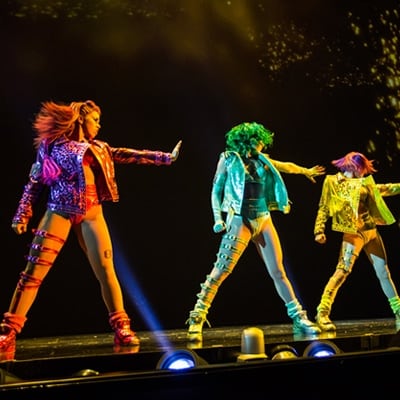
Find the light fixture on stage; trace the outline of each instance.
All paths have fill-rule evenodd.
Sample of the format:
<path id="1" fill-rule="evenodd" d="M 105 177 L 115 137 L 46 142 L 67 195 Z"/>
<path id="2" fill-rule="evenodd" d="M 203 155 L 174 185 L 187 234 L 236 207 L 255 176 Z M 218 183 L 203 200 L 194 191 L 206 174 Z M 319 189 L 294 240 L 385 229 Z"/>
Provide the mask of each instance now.
<path id="1" fill-rule="evenodd" d="M 159 361 L 156 368 L 160 370 L 164 370 L 179 371 L 191 369 L 201 365 L 206 365 L 208 364 L 204 359 L 200 357 L 194 352 L 189 350 L 183 349 L 178 349 L 169 351 L 162 356 Z"/>
<path id="2" fill-rule="evenodd" d="M 287 359 L 298 358 L 298 353 L 295 348 L 287 344 L 280 344 L 282 345 L 278 345 L 273 348 L 272 349 L 270 355 L 271 355 L 271 359 L 274 360 Z"/>
<path id="3" fill-rule="evenodd" d="M 305 357 L 313 357 L 318 358 L 329 357 L 338 354 L 342 352 L 335 343 L 327 340 L 320 340 L 318 341 L 314 341 L 307 346 L 304 350 L 303 355 Z"/>
<path id="4" fill-rule="evenodd" d="M 265 355 L 264 334 L 261 329 L 254 327 L 243 329 L 241 337 L 241 354 L 237 357 L 237 361 L 241 361 L 260 360 L 269 358 Z"/>

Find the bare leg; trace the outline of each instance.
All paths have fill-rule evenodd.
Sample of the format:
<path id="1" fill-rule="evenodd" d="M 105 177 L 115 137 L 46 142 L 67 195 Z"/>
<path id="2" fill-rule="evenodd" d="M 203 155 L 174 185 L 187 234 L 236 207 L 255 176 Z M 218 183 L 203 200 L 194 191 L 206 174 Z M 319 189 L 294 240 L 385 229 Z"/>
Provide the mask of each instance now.
<path id="1" fill-rule="evenodd" d="M 254 236 L 253 240 L 259 253 L 265 264 L 268 272 L 272 279 L 279 295 L 284 302 L 289 316 L 293 321 L 293 327 L 294 331 L 313 334 L 320 332 L 320 328 L 310 321 L 309 321 L 306 313 L 303 309 L 295 294 L 293 287 L 287 276 L 283 263 L 283 256 L 280 241 L 274 225 L 270 216 L 267 216 L 260 219 L 261 226 L 258 234 Z"/>
<path id="2" fill-rule="evenodd" d="M 112 244 L 108 228 L 102 212 L 101 205 L 95 205 L 87 213 L 85 218 L 75 230 L 78 236 L 78 239 L 88 258 L 89 262 L 100 285 L 103 300 L 107 308 L 109 315 L 109 321 L 115 333 L 114 340 L 117 345 L 131 345 L 135 346 L 139 344 L 139 340 L 134 331 L 130 330 L 130 320 L 125 311 L 122 290 L 116 272 L 114 264 Z"/>
<path id="3" fill-rule="evenodd" d="M 376 237 L 371 240 L 364 248 L 367 255 L 374 268 L 377 277 L 380 283 L 382 289 L 396 318 L 396 325 L 399 330 L 400 328 L 400 298 L 394 283 L 388 266 L 386 253 L 382 239 L 379 233 L 376 230 Z"/>
<path id="4" fill-rule="evenodd" d="M 69 234 L 71 224 L 69 220 L 50 211 L 46 211 L 39 225 L 35 235 L 29 252 L 27 264 L 24 271 L 24 275 L 28 276 L 32 280 L 36 281 L 39 285 L 31 285 L 31 289 L 25 290 L 21 293 L 19 288 L 17 287 L 10 305 L 9 311 L 18 315 L 26 316 L 37 295 L 40 283 L 44 280 Z M 39 234 L 44 231 L 43 235 Z"/>
<path id="5" fill-rule="evenodd" d="M 28 261 L 24 270 L 20 275 L 20 279 L 14 292 L 8 311 L 4 315 L 3 321 L 0 326 L 0 353 L 7 352 L 13 353 L 15 350 L 15 342 L 16 334 L 20 333 L 26 320 L 26 316 L 32 305 L 37 295 L 40 286 L 49 271 L 67 238 L 71 227 L 70 221 L 50 211 L 46 211 L 35 233 L 33 240 L 31 244 L 29 253 L 26 257 Z"/>
<path id="6" fill-rule="evenodd" d="M 124 305 L 122 291 L 116 273 L 114 264 L 112 244 L 107 225 L 102 212 L 101 206 L 95 206 L 90 209 L 82 222 L 75 229 L 80 243 L 86 254 L 95 275 L 99 282 L 101 289 L 103 299 L 109 313 L 124 310 Z"/>
<path id="7" fill-rule="evenodd" d="M 269 274 L 273 280 L 277 292 L 284 302 L 286 304 L 297 299 L 292 285 L 287 276 L 283 263 L 283 256 L 280 241 L 274 225 L 270 217 L 264 220 L 261 231 L 253 240 L 259 253 L 265 264 Z"/>

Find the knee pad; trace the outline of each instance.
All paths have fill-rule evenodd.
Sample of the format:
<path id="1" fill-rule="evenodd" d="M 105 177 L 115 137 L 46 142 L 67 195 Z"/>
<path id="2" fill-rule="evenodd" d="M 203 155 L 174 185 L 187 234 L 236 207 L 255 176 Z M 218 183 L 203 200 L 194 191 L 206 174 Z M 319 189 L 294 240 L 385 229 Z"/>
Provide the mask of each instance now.
<path id="1" fill-rule="evenodd" d="M 350 273 L 358 256 L 358 254 L 354 252 L 354 248 L 351 246 L 343 243 L 337 267 L 339 269 L 345 270 L 343 271 Z"/>

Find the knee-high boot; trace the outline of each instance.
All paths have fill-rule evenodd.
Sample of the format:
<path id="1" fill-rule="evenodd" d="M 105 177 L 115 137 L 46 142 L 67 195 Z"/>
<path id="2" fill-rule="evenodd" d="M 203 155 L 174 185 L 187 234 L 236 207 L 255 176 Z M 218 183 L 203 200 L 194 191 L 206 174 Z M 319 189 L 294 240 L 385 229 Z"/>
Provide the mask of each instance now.
<path id="1" fill-rule="evenodd" d="M 219 287 L 218 282 L 209 275 L 207 275 L 205 282 L 201 284 L 201 291 L 197 295 L 198 299 L 193 310 L 190 312 L 188 320 L 185 323 L 189 325 L 188 332 L 188 339 L 191 341 L 202 341 L 202 328 L 204 323 L 207 323 L 209 327 L 211 326 L 206 316 Z"/>
<path id="2" fill-rule="evenodd" d="M 213 270 L 210 275 L 207 275 L 205 282 L 201 284 L 201 291 L 197 295 L 198 299 L 193 310 L 190 312 L 189 317 L 185 323 L 189 325 L 188 332 L 188 337 L 189 341 L 202 341 L 202 329 L 204 323 L 210 324 L 206 318 L 209 309 L 214 299 L 221 284 L 233 270 L 246 247 L 248 242 L 230 233 L 225 233 L 222 239 Z"/>
<path id="3" fill-rule="evenodd" d="M 131 330 L 130 319 L 125 311 L 117 311 L 109 313 L 109 322 L 111 326 L 115 333 L 114 336 L 114 344 L 121 346 L 137 346 L 141 343 L 135 332 Z"/>

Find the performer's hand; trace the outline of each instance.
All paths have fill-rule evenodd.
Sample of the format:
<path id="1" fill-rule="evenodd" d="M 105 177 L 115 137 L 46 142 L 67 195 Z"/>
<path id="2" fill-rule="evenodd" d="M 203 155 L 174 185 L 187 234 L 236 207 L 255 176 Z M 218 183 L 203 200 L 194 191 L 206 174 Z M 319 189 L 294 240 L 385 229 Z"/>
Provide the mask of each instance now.
<path id="1" fill-rule="evenodd" d="M 220 233 L 226 230 L 226 225 L 224 221 L 222 220 L 218 220 L 220 221 L 216 221 L 213 227 L 213 231 L 216 233 Z"/>
<path id="2" fill-rule="evenodd" d="M 18 234 L 22 234 L 27 232 L 27 224 L 19 223 L 12 223 L 12 229 Z"/>
<path id="3" fill-rule="evenodd" d="M 319 234 L 315 235 L 315 241 L 320 244 L 325 244 L 326 242 L 326 236 L 323 232 L 322 234 Z"/>
<path id="4" fill-rule="evenodd" d="M 177 157 L 178 158 L 182 142 L 182 140 L 180 140 L 176 145 L 171 154 L 171 158 L 172 162 L 176 161 Z"/>
<path id="5" fill-rule="evenodd" d="M 325 168 L 324 166 L 316 165 L 311 168 L 305 169 L 305 173 L 304 174 L 311 182 L 316 183 L 314 177 L 319 176 L 325 174 Z"/>

